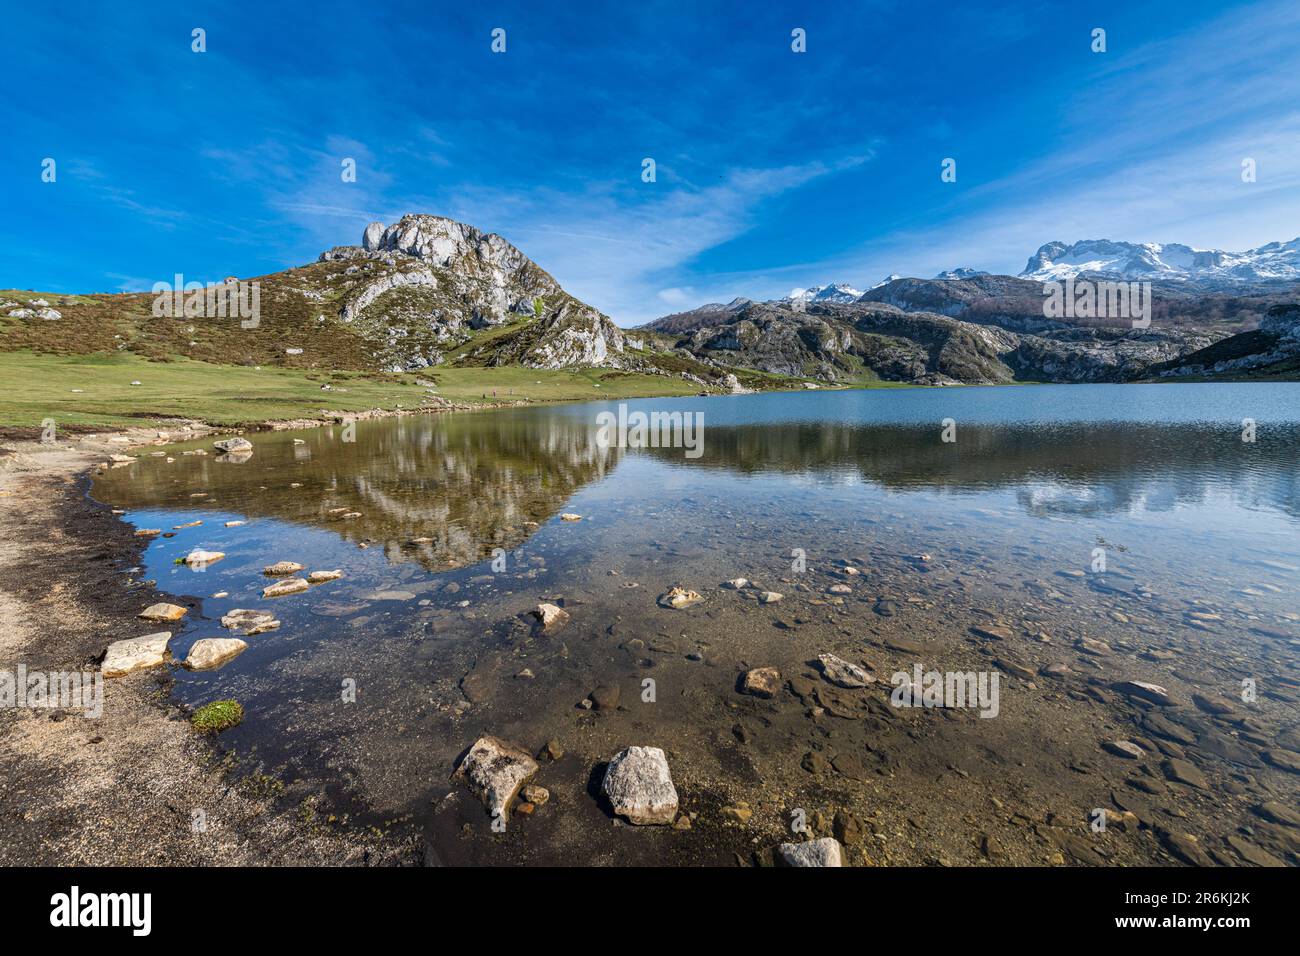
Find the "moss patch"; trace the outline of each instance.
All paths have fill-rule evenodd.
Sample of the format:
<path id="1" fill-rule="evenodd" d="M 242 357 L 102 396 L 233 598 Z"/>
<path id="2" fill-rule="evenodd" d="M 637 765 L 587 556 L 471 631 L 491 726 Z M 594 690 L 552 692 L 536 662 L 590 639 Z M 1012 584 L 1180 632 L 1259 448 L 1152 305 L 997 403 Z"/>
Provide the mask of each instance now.
<path id="1" fill-rule="evenodd" d="M 238 725 L 243 719 L 243 707 L 235 700 L 224 700 L 203 705 L 194 712 L 191 719 L 193 728 L 201 732 L 218 732 Z"/>

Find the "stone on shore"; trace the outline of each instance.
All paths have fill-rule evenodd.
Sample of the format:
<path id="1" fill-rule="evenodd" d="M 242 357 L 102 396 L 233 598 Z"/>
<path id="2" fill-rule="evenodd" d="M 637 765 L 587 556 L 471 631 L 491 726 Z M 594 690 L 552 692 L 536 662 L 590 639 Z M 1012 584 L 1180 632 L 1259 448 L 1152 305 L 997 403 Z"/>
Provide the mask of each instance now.
<path id="1" fill-rule="evenodd" d="M 770 699 L 775 696 L 781 685 L 781 675 L 775 667 L 759 667 L 747 671 L 742 678 L 742 691 L 747 694 L 765 699 Z"/>
<path id="2" fill-rule="evenodd" d="M 563 627 L 570 621 L 571 617 L 567 611 L 557 605 L 549 603 L 540 603 L 533 613 L 538 620 L 541 631 L 548 634 L 556 632 Z"/>
<path id="3" fill-rule="evenodd" d="M 304 570 L 304 565 L 290 561 L 281 561 L 264 568 L 263 574 L 267 576 L 283 576 L 297 573 Z"/>
<path id="4" fill-rule="evenodd" d="M 842 849 L 839 842 L 830 836 L 806 842 L 781 844 L 777 850 L 777 856 L 781 863 L 788 867 L 843 867 Z"/>
<path id="5" fill-rule="evenodd" d="M 251 609 L 233 609 L 221 618 L 221 623 L 225 628 L 237 630 L 245 636 L 251 636 L 278 628 L 281 622 L 275 618 L 271 612 Z"/>
<path id="6" fill-rule="evenodd" d="M 483 736 L 474 743 L 456 771 L 456 775 L 465 780 L 482 801 L 493 818 L 505 818 L 519 790 L 539 769 L 537 762 L 521 748 L 492 736 Z"/>
<path id="7" fill-rule="evenodd" d="M 818 656 L 818 666 L 827 680 L 841 687 L 852 689 L 864 687 L 874 682 L 874 677 L 860 667 L 829 653 L 825 653 Z"/>
<path id="8" fill-rule="evenodd" d="M 782 600 L 784 595 L 777 592 L 765 591 L 760 594 L 759 599 L 760 603 L 765 604 L 771 604 L 776 603 Z"/>
<path id="9" fill-rule="evenodd" d="M 261 596 L 268 598 L 284 596 L 302 592 L 308 590 L 310 586 L 305 579 L 295 577 L 283 580 L 264 588 Z"/>
<path id="10" fill-rule="evenodd" d="M 676 817 L 678 806 L 678 797 L 663 750 L 656 747 L 633 746 L 622 751 L 610 761 L 602 783 L 602 791 L 609 800 L 614 813 L 637 825 L 671 824 Z"/>
<path id="11" fill-rule="evenodd" d="M 242 653 L 248 646 L 245 641 L 235 638 L 204 638 L 195 642 L 190 649 L 185 661 L 185 666 L 192 670 L 203 670 L 218 667 Z"/>
<path id="12" fill-rule="evenodd" d="M 179 620 L 187 613 L 187 609 L 173 604 L 160 602 L 150 606 L 137 616 L 142 619 L 157 622 L 171 622 Z"/>
<path id="13" fill-rule="evenodd" d="M 736 590 L 740 590 L 748 587 L 750 583 L 746 578 L 740 577 L 724 582 L 722 586 L 725 588 Z"/>
<path id="14" fill-rule="evenodd" d="M 168 656 L 168 643 L 172 636 L 170 632 L 160 632 L 140 637 L 113 642 L 107 649 L 101 667 L 101 672 L 106 678 L 123 676 L 136 670 L 157 666 L 164 663 Z"/>

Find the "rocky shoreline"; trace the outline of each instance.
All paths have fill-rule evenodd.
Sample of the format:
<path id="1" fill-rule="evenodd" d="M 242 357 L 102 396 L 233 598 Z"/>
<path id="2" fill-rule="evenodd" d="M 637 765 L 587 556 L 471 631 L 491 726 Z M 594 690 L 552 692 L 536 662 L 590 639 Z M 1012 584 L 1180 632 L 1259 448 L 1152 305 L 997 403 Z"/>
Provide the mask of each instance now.
<path id="1" fill-rule="evenodd" d="M 211 740 L 194 733 L 184 709 L 171 700 L 167 671 L 153 670 L 105 680 L 102 717 L 90 720 L 74 710 L 0 710 L 0 811 L 5 837 L 0 842 L 0 863 L 11 866 L 54 865 L 367 865 L 408 863 L 419 859 L 412 837 L 372 831 L 349 832 L 331 825 L 313 809 L 319 795 L 310 788 L 237 772 L 240 757 L 213 747 Z M 130 527 L 87 496 L 90 471 L 107 455 L 131 444 L 82 440 L 77 446 L 16 443 L 0 448 L 0 604 L 7 625 L 0 641 L 0 667 L 26 666 L 27 671 L 92 671 L 109 642 L 156 628 L 137 620 L 142 608 L 156 602 L 179 601 L 132 572 L 146 544 Z"/>

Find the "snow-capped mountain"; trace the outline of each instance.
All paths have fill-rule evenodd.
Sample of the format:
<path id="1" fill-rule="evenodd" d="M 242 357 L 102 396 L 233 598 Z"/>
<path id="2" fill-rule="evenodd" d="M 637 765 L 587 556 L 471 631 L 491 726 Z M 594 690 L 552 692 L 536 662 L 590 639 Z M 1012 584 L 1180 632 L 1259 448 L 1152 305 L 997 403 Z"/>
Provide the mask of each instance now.
<path id="1" fill-rule="evenodd" d="M 1070 245 L 1060 242 L 1045 243 L 1029 260 L 1020 277 L 1042 281 L 1051 281 L 1091 274 L 1129 280 L 1214 280 L 1228 284 L 1247 281 L 1300 280 L 1300 238 L 1285 243 L 1275 242 L 1243 252 L 1198 249 L 1182 244 L 1135 243 L 1109 240 L 1083 240 Z"/>
<path id="2" fill-rule="evenodd" d="M 816 302 L 846 303 L 853 302 L 864 293 L 844 283 L 838 283 L 801 289 L 795 288 L 782 300 L 790 303 L 801 302 L 805 304 Z"/>
<path id="3" fill-rule="evenodd" d="M 986 271 L 974 269 L 967 267 L 959 267 L 959 268 L 948 270 L 941 272 L 935 276 L 935 280 L 960 280 L 971 279 L 979 276 L 990 275 Z"/>

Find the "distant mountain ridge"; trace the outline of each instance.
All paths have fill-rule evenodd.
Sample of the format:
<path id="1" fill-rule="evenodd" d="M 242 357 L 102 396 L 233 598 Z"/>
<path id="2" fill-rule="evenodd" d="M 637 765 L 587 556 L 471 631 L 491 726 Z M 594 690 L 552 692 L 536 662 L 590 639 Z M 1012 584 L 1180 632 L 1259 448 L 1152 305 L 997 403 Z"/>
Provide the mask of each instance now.
<path id="1" fill-rule="evenodd" d="M 433 368 L 603 369 L 602 376 L 641 373 L 684 379 L 704 390 L 725 391 L 822 383 L 843 385 L 882 380 L 921 384 L 1112 381 L 1174 376 L 1300 378 L 1300 281 L 1286 279 L 1300 242 L 1270 244 L 1245 255 L 1101 241 L 1043 246 L 1030 263 L 1052 275 L 1154 275 L 1150 327 L 1109 318 L 1055 318 L 1044 315 L 1043 280 L 992 274 L 966 267 L 929 279 L 889 277 L 864 291 L 844 282 L 793 290 L 791 296 L 762 303 L 741 297 L 680 312 L 629 331 L 565 291 L 554 278 L 503 237 L 440 216 L 416 214 L 364 227 L 359 244 L 329 248 L 317 261 L 260 277 L 238 279 L 260 286 L 260 316 L 252 326 L 226 319 L 159 319 L 151 312 L 151 294 L 63 296 L 48 316 L 10 301 L 0 319 L 0 349 L 68 354 L 129 352 L 158 362 L 181 358 L 219 365 L 432 374 Z M 1207 290 L 1208 275 L 1235 275 L 1224 291 Z"/>
<path id="2" fill-rule="evenodd" d="M 922 384 L 991 383 L 1014 381 L 1123 381 L 1186 376 L 1294 379 L 1300 375 L 1300 339 L 1294 332 L 1300 292 L 1300 239 L 1239 253 L 1103 240 L 1045 244 L 1033 255 L 1021 276 L 996 275 L 966 266 L 941 272 L 933 279 L 890 277 L 854 297 L 857 288 L 841 282 L 794 290 L 784 298 L 760 302 L 738 297 L 726 306 L 711 305 L 659 319 L 641 327 L 650 342 L 702 361 L 843 383 L 869 377 Z M 1084 278 L 1152 282 L 1149 328 L 1134 324 L 1132 317 L 1053 318 L 1044 313 L 1046 282 Z"/>
<path id="3" fill-rule="evenodd" d="M 1020 276 L 1045 282 L 1090 275 L 1127 280 L 1199 280 L 1229 286 L 1241 282 L 1300 281 L 1300 237 L 1287 242 L 1274 242 L 1243 252 L 1198 249 L 1182 244 L 1137 243 L 1100 239 L 1084 240 L 1071 244 L 1052 242 L 1042 245 L 1028 261 Z"/>
<path id="4" fill-rule="evenodd" d="M 842 303 L 854 301 L 862 295 L 862 291 L 843 283 L 834 283 L 802 289 L 795 288 L 781 301 L 806 303 L 813 302 L 838 302 Z"/>

